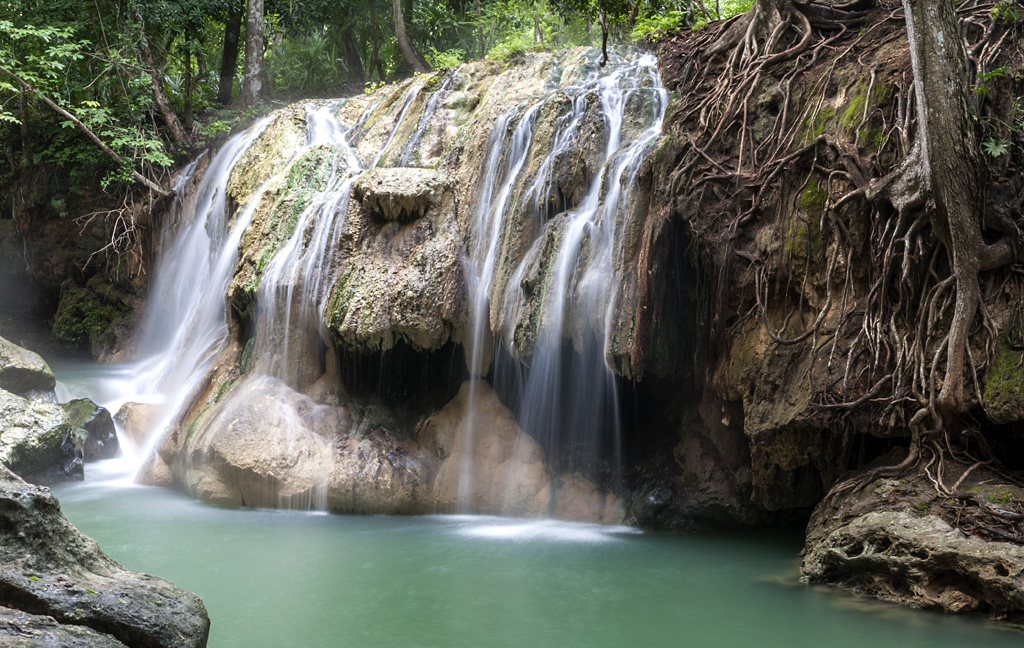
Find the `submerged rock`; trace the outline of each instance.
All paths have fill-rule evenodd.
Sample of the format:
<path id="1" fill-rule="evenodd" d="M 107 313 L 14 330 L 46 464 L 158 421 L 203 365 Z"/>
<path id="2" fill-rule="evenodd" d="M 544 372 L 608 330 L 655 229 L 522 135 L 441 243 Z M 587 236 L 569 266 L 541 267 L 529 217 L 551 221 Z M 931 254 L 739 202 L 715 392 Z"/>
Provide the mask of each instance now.
<path id="1" fill-rule="evenodd" d="M 88 645 L 109 646 L 123 645 L 145 647 L 205 647 L 209 631 L 209 618 L 200 598 L 161 579 L 125 569 L 102 552 L 95 542 L 80 532 L 62 516 L 59 504 L 46 488 L 27 484 L 5 468 L 0 467 L 0 606 L 18 611 L 1 613 L 11 615 L 20 631 L 18 642 L 26 638 L 26 632 L 37 632 L 38 645 L 77 645 L 73 643 L 43 643 L 52 634 L 49 617 L 61 624 L 85 627 L 114 639 L 105 643 L 90 633 L 71 630 L 64 637 L 90 636 Z"/>
<path id="2" fill-rule="evenodd" d="M 53 398 L 52 394 L 56 383 L 54 375 L 42 357 L 35 353 L 14 344 L 0 337 L 0 388 L 24 398 Z"/>
<path id="3" fill-rule="evenodd" d="M 127 402 L 113 415 L 129 443 L 134 445 L 137 450 L 147 447 L 153 435 L 157 432 L 156 428 L 158 423 L 165 414 L 165 407 L 159 404 Z"/>
<path id="4" fill-rule="evenodd" d="M 114 458 L 118 454 L 119 448 L 118 440 L 113 420 L 109 411 L 88 399 L 76 399 L 60 405 L 68 415 L 70 426 L 76 447 L 80 448 L 85 461 Z"/>

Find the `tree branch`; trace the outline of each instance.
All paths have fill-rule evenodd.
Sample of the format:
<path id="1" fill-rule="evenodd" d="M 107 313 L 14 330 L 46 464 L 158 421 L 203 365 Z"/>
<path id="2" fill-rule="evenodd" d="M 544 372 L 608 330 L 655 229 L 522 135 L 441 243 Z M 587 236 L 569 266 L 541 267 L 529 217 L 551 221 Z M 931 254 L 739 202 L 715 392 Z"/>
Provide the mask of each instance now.
<path id="1" fill-rule="evenodd" d="M 40 91 L 26 82 L 17 75 L 4 67 L 0 66 L 0 72 L 12 79 L 26 92 L 37 97 L 53 110 L 70 121 L 110 157 L 121 166 L 130 168 L 130 166 L 124 159 L 111 149 L 77 117 L 54 102 Z M 132 169 L 131 172 L 134 179 L 162 196 L 171 195 L 169 190 Z"/>

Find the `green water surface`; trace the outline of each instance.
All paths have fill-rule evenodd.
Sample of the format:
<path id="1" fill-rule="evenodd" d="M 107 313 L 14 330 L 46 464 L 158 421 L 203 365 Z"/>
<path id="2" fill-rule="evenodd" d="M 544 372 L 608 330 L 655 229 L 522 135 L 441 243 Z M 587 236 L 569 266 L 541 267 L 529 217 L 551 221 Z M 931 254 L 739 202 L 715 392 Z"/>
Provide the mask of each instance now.
<path id="1" fill-rule="evenodd" d="M 66 515 L 123 565 L 168 579 L 201 595 L 212 618 L 210 647 L 229 647 L 587 647 L 728 647 L 919 648 L 1023 646 L 1024 635 L 978 619 L 912 611 L 797 582 L 799 534 L 757 533 L 742 535 L 673 536 L 591 525 L 472 516 L 367 517 L 223 508 L 194 501 L 177 492 L 90 477 L 86 482 L 54 488 Z"/>

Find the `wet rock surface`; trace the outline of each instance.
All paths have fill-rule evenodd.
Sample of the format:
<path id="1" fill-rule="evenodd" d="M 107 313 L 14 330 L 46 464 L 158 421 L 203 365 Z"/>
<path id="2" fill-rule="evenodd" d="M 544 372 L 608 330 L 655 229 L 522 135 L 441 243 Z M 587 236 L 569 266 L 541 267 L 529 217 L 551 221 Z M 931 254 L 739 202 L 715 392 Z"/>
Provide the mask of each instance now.
<path id="1" fill-rule="evenodd" d="M 109 411 L 88 399 L 76 399 L 60 405 L 68 415 L 71 432 L 76 448 L 80 448 L 85 461 L 114 458 L 119 453 L 119 444 L 112 416 Z"/>
<path id="2" fill-rule="evenodd" d="M 59 504 L 46 488 L 29 484 L 0 466 L 0 606 L 39 617 L 52 617 L 58 624 L 84 627 L 113 638 L 108 642 L 82 645 L 124 645 L 144 647 L 205 647 L 209 631 L 209 619 L 201 600 L 197 596 L 161 579 L 125 569 L 104 554 L 95 542 L 80 532 L 62 516 Z M 48 622 L 44 619 L 30 619 L 29 629 L 41 631 Z M 76 641 L 87 633 L 72 631 L 70 635 Z"/>
<path id="3" fill-rule="evenodd" d="M 21 475 L 48 481 L 82 479 L 83 471 L 81 459 L 77 454 L 73 443 L 64 443 L 68 436 L 69 422 L 65 411 L 59 406 L 43 400 L 28 400 L 0 389 L 0 463 Z"/>

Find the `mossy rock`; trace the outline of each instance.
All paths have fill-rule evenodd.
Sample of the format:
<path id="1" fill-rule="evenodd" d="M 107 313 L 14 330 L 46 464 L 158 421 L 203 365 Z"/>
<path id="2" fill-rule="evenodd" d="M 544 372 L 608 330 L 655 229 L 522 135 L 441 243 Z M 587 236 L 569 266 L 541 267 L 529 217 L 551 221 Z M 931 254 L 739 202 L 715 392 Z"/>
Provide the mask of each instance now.
<path id="1" fill-rule="evenodd" d="M 119 453 L 119 444 L 112 417 L 109 411 L 88 399 L 76 399 L 60 405 L 67 414 L 72 432 L 71 436 L 76 446 L 80 448 L 85 460 L 90 461 L 113 458 Z"/>
<path id="2" fill-rule="evenodd" d="M 119 338 L 119 330 L 131 312 L 132 296 L 119 287 L 107 282 L 99 275 L 93 275 L 84 286 L 67 281 L 63 284 L 59 303 L 53 320 L 52 329 L 55 336 L 70 348 L 79 348 L 86 345 L 94 356 L 102 355 L 111 349 Z"/>
<path id="3" fill-rule="evenodd" d="M 1021 351 L 1009 348 L 1004 341 L 1000 341 L 997 351 L 989 369 L 984 388 L 983 399 L 988 414 L 994 423 L 1001 424 L 1024 420 L 1024 368 L 1021 363 L 1024 358 Z"/>
<path id="4" fill-rule="evenodd" d="M 81 461 L 72 448 L 62 448 L 69 426 L 68 416 L 60 406 L 41 400 L 30 401 L 4 390 L 0 389 L 0 420 L 5 421 L 0 433 L 0 462 L 20 476 L 38 481 L 81 479 L 83 475 Z"/>

